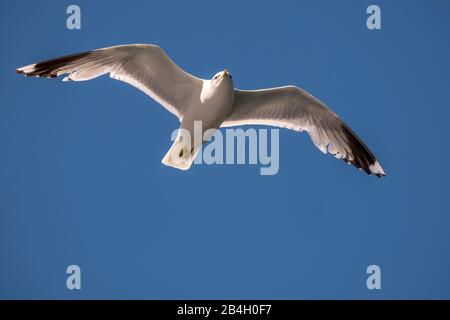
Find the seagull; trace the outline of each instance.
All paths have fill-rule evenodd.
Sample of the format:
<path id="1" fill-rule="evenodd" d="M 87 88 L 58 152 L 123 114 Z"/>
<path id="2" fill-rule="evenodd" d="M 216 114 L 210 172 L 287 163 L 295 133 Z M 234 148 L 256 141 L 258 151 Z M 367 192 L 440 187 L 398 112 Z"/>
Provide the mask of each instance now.
<path id="1" fill-rule="evenodd" d="M 60 57 L 29 65 L 16 69 L 17 73 L 32 77 L 48 77 L 52 78 L 67 74 L 63 81 L 81 81 L 90 80 L 108 73 L 111 78 L 125 82 L 144 92 L 163 106 L 180 120 L 180 128 L 190 133 L 192 141 L 187 141 L 179 134 L 162 160 L 163 164 L 183 170 L 189 169 L 204 139 L 200 139 L 200 146 L 194 134 L 194 121 L 201 121 L 203 130 L 244 125 L 264 125 L 285 128 L 297 131 L 306 131 L 317 148 L 324 153 L 329 153 L 368 174 L 383 177 L 385 173 L 374 155 L 357 135 L 332 111 L 322 102 L 304 90 L 293 85 L 257 90 L 242 90 L 234 88 L 232 75 L 226 70 L 217 73 L 210 79 L 202 79 L 189 74 L 176 65 L 159 46 L 150 44 L 132 44 L 115 46 L 88 51 Z"/>

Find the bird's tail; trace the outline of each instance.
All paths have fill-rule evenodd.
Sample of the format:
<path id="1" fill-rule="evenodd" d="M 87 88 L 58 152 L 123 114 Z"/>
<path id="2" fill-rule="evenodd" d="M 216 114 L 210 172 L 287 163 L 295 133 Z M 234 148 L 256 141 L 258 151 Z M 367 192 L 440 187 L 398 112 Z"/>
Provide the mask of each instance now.
<path id="1" fill-rule="evenodd" d="M 184 143 L 182 139 L 177 139 L 173 144 L 162 160 L 163 164 L 182 170 L 188 170 L 191 166 L 196 156 L 199 151 L 199 148 L 191 148 L 189 144 Z"/>

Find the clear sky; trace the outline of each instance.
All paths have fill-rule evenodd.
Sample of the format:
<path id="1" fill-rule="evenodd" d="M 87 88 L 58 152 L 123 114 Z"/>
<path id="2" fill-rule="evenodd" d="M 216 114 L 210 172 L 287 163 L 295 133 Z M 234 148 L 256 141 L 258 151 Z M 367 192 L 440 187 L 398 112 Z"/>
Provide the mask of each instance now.
<path id="1" fill-rule="evenodd" d="M 200 298 L 277 298 L 292 299 L 317 298 L 450 298 L 450 219 L 448 182 L 450 94 L 450 1 L 443 1 L 170 1 L 0 1 L 0 34 L 2 45 L 0 64 L 0 298 Z M 106 77 L 83 83 L 66 83 L 53 79 L 27 79 L 14 73 L 15 67 L 78 51 L 128 43 L 158 43 L 175 62 L 194 75 L 207 78 L 226 67 L 232 72 L 236 87 L 251 89 L 292 84 L 302 87 L 325 102 L 352 127 L 378 157 L 388 176 L 384 179 L 372 178 L 317 150 L 306 134 L 280 130 L 280 172 L 274 176 L 260 176 L 258 166 L 194 166 L 186 173 L 162 165 L 160 161 L 169 148 L 171 131 L 178 126 L 177 119 L 139 90 Z M 377 3 L 382 9 L 382 30 L 371 31 L 366 28 L 366 7 Z M 66 287 L 66 266 L 78 264 L 82 271 L 82 290 L 69 291 Z M 370 290 L 366 287 L 366 267 L 373 264 L 381 266 L 382 290 Z M 81 7 L 81 30 L 66 29 L 66 6 L 75 3 Z"/>

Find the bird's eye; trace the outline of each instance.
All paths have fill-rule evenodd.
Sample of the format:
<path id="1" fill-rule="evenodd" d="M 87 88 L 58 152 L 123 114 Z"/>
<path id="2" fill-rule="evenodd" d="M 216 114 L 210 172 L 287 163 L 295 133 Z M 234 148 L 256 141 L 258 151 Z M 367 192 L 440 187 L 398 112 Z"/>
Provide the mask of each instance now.
<path id="1" fill-rule="evenodd" d="M 232 75 L 230 73 L 229 75 L 230 79 L 232 79 Z"/>

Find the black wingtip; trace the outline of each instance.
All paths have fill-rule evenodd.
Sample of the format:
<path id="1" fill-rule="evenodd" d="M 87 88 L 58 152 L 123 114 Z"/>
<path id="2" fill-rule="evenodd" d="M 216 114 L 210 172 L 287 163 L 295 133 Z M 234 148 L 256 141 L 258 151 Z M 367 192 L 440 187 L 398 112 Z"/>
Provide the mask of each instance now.
<path id="1" fill-rule="evenodd" d="M 375 172 L 375 176 L 379 177 L 377 178 L 382 178 L 386 177 L 386 174 L 376 173 Z"/>
<path id="2" fill-rule="evenodd" d="M 373 154 L 368 148 L 354 132 L 346 125 L 342 122 L 342 129 L 344 133 L 345 139 L 349 147 L 351 152 L 352 158 L 348 159 L 343 159 L 348 163 L 350 163 L 367 174 L 377 176 L 378 178 L 382 178 L 386 176 L 378 161 Z"/>
<path id="3" fill-rule="evenodd" d="M 16 69 L 16 74 L 24 74 L 28 77 L 41 77 L 56 78 L 59 72 L 68 65 L 76 61 L 84 58 L 93 52 L 91 51 L 83 52 L 65 56 L 52 59 L 36 63 L 36 64 Z"/>

